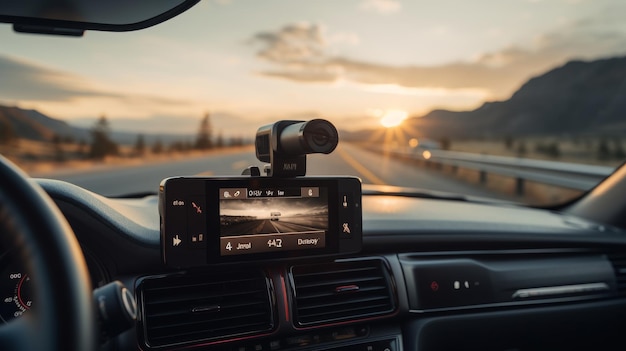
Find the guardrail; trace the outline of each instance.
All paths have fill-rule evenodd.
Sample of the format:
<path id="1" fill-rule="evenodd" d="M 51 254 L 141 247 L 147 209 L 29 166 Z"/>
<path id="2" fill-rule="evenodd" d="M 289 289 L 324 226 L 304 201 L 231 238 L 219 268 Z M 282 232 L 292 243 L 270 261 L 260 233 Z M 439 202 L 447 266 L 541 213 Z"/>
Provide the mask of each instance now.
<path id="1" fill-rule="evenodd" d="M 486 184 L 489 173 L 516 178 L 516 190 L 517 195 L 523 195 L 525 188 L 525 182 L 529 181 L 577 190 L 589 190 L 614 171 L 613 167 L 590 165 L 513 157 L 499 156 L 440 150 L 428 150 L 417 148 L 403 151 L 393 150 L 384 151 L 398 157 L 407 158 L 420 161 L 426 164 L 434 164 L 451 166 L 454 172 L 459 168 L 471 169 L 479 172 L 481 182 Z"/>

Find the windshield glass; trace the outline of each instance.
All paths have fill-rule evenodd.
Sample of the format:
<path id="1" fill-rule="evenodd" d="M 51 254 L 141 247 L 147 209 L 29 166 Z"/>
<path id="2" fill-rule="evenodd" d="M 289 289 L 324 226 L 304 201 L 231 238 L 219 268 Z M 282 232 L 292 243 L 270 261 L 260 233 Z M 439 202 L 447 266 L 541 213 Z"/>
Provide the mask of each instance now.
<path id="1" fill-rule="evenodd" d="M 308 175 L 355 175 L 368 184 L 398 186 L 533 204 L 555 204 L 577 196 L 609 175 L 625 158 L 626 104 L 626 2 L 620 0 L 409 1 L 397 0 L 294 1 L 290 0 L 206 0 L 170 21 L 138 32 L 116 33 L 88 32 L 81 38 L 16 34 L 7 23 L 0 25 L 0 151 L 34 176 L 65 180 L 107 196 L 156 192 L 161 178 L 179 175 L 237 175 L 248 166 L 264 166 L 255 156 L 253 143 L 257 127 L 279 120 L 328 119 L 339 129 L 340 145 L 331 155 L 308 156 Z"/>

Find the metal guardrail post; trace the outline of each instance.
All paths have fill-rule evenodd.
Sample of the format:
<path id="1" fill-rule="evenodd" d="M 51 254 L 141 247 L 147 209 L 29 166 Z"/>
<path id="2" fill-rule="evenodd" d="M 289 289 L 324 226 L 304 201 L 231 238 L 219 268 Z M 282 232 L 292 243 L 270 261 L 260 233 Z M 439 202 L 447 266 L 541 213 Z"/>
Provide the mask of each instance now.
<path id="1" fill-rule="evenodd" d="M 482 184 L 486 184 L 487 182 L 487 172 L 483 170 L 480 170 L 480 177 L 479 177 L 481 185 Z"/>
<path id="2" fill-rule="evenodd" d="M 519 177 L 515 179 L 515 193 L 520 196 L 524 195 L 525 189 L 525 180 L 522 178 Z"/>

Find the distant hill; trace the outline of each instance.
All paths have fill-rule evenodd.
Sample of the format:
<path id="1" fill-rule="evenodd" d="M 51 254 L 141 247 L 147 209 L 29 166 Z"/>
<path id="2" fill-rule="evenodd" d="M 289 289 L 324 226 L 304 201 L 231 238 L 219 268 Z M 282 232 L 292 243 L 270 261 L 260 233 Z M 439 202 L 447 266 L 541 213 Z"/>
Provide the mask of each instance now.
<path id="1" fill-rule="evenodd" d="M 529 80 L 507 101 L 489 102 L 474 110 L 458 112 L 445 110 L 434 110 L 423 116 L 410 118 L 404 122 L 408 129 L 418 131 L 420 135 L 433 138 L 448 137 L 470 137 L 552 135 L 624 135 L 626 131 L 626 57 L 618 57 L 587 62 L 579 61 L 571 61 L 562 66 Z"/>
<path id="2" fill-rule="evenodd" d="M 65 138 L 70 138 L 76 141 L 82 140 L 88 143 L 91 139 L 91 134 L 89 128 L 79 127 L 73 126 L 64 121 L 49 117 L 35 110 L 27 110 L 16 107 L 0 106 L 0 127 L 9 126 L 16 137 L 38 141 L 50 141 L 56 135 Z M 144 138 L 147 143 L 152 143 L 158 139 L 167 144 L 176 141 L 192 141 L 195 135 L 173 134 L 153 134 L 145 133 Z M 138 133 L 134 132 L 112 131 L 111 138 L 115 141 L 122 144 L 131 144 L 135 142 Z"/>
<path id="3" fill-rule="evenodd" d="M 0 124 L 4 126 L 9 126 L 12 130 L 15 136 L 27 139 L 39 141 L 50 141 L 54 135 L 56 135 L 78 139 L 84 139 L 88 138 L 89 133 L 87 129 L 74 128 L 65 122 L 51 118 L 42 114 L 35 110 L 26 110 L 15 107 L 0 106 Z"/>

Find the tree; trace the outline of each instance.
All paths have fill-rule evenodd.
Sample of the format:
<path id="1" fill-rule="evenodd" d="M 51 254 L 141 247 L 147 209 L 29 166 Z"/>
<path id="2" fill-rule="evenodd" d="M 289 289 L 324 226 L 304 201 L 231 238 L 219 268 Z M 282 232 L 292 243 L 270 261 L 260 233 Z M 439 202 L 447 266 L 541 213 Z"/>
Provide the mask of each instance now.
<path id="1" fill-rule="evenodd" d="M 117 155 L 119 152 L 117 144 L 110 139 L 110 131 L 109 124 L 105 116 L 101 116 L 91 130 L 92 142 L 90 147 L 89 156 L 90 158 L 101 159 L 109 155 Z"/>
<path id="2" fill-rule="evenodd" d="M 177 152 L 181 152 L 188 151 L 190 148 L 188 143 L 183 140 L 179 141 L 175 141 L 170 144 L 169 149 L 171 151 Z"/>
<path id="3" fill-rule="evenodd" d="M 142 134 L 138 134 L 137 137 L 134 147 L 134 150 L 137 155 L 143 155 L 145 152 L 146 147 L 144 137 Z"/>
<path id="4" fill-rule="evenodd" d="M 154 143 L 152 147 L 152 153 L 157 154 L 158 154 L 162 153 L 164 148 L 163 145 L 163 144 L 159 137 Z"/>
<path id="5" fill-rule="evenodd" d="M 213 147 L 212 140 L 210 119 L 210 115 L 207 113 L 201 121 L 196 141 L 195 146 L 196 149 L 204 150 L 209 149 Z"/>
<path id="6" fill-rule="evenodd" d="M 558 142 L 555 141 L 555 142 L 550 143 L 546 148 L 545 153 L 549 156 L 553 158 L 559 158 L 561 155 L 560 148 Z"/>
<path id="7" fill-rule="evenodd" d="M 540 153 L 545 153 L 547 147 L 546 146 L 543 142 L 540 141 L 536 143 L 535 148 L 535 152 Z"/>
<path id="8" fill-rule="evenodd" d="M 514 140 L 512 136 L 506 136 L 504 139 L 504 143 L 507 150 L 512 150 L 514 145 Z"/>

